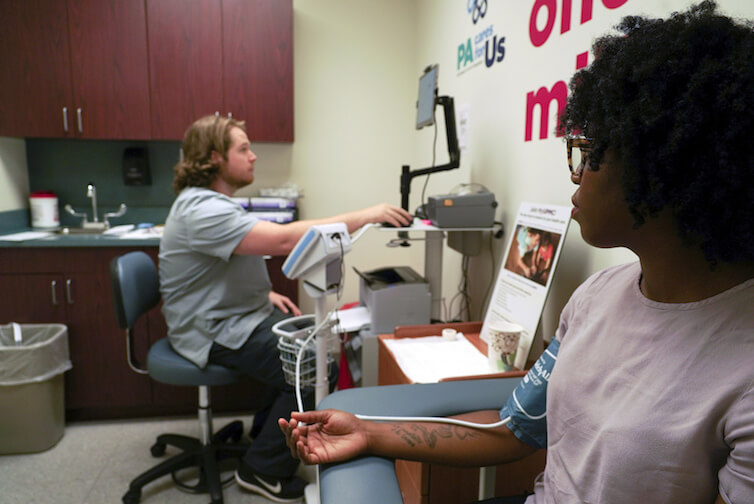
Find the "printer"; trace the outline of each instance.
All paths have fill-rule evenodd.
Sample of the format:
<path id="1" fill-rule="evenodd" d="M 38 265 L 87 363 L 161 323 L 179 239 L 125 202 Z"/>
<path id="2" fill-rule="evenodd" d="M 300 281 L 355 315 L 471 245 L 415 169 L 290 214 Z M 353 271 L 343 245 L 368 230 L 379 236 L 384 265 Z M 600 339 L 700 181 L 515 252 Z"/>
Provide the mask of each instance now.
<path id="1" fill-rule="evenodd" d="M 431 295 L 428 282 L 409 266 L 386 267 L 362 273 L 354 268 L 360 279 L 359 295 L 361 304 L 367 307 L 370 319 L 370 332 L 374 334 L 392 333 L 396 326 L 407 325 L 426 324 L 430 322 Z"/>
<path id="2" fill-rule="evenodd" d="M 461 228 L 478 227 L 491 227 L 494 223 L 494 216 L 497 205 L 494 195 L 480 184 L 463 184 L 450 194 L 430 196 L 427 201 L 426 210 L 427 216 L 434 226 L 442 228 L 455 227 Z"/>

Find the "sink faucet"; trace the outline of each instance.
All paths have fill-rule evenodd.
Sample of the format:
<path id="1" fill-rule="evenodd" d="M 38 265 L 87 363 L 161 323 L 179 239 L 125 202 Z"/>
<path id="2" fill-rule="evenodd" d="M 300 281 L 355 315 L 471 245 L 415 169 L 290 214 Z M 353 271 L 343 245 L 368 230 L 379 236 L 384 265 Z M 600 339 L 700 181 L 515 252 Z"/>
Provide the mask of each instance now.
<path id="1" fill-rule="evenodd" d="M 96 188 L 93 183 L 89 183 L 87 187 L 87 197 L 92 200 L 92 222 L 96 223 L 100 222 L 98 220 L 97 209 Z"/>
<path id="2" fill-rule="evenodd" d="M 126 213 L 127 209 L 126 205 L 122 203 L 116 212 L 104 213 L 103 218 L 103 222 L 99 222 L 98 215 L 96 189 L 95 185 L 90 182 L 87 186 L 87 197 L 92 200 L 92 222 L 88 221 L 86 212 L 77 213 L 70 204 L 66 204 L 64 208 L 71 215 L 82 218 L 81 227 L 84 228 L 105 230 L 110 228 L 109 218 L 120 217 Z"/>

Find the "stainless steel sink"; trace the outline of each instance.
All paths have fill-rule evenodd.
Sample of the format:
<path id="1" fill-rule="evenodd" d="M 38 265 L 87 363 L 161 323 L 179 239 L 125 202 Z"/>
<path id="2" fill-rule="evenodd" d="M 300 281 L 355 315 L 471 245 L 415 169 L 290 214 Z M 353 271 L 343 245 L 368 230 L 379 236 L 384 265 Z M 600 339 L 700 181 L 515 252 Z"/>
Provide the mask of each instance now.
<path id="1" fill-rule="evenodd" d="M 99 235 L 108 229 L 101 227 L 103 228 L 95 227 L 63 227 L 55 231 L 56 234 L 67 235 Z"/>

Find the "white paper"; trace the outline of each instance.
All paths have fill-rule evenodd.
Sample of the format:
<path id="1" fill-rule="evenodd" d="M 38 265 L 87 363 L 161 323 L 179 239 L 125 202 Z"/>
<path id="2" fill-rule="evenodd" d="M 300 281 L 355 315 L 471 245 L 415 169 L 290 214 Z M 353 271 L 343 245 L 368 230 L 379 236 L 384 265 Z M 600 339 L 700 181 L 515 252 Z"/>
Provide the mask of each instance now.
<path id="1" fill-rule="evenodd" d="M 331 318 L 334 319 L 337 317 L 339 324 L 333 328 L 333 331 L 340 332 L 355 332 L 370 324 L 371 321 L 368 309 L 364 305 L 344 310 L 338 310 L 337 313 L 333 313 Z"/>
<path id="2" fill-rule="evenodd" d="M 127 224 L 125 225 L 121 225 L 115 226 L 106 230 L 101 234 L 105 235 L 110 235 L 119 236 L 131 231 L 136 227 L 132 224 Z"/>
<path id="3" fill-rule="evenodd" d="M 26 231 L 28 232 L 23 232 L 4 235 L 0 236 L 0 240 L 5 241 L 12 241 L 17 242 L 36 239 L 45 238 L 53 235 L 53 233 L 48 231 Z"/>
<path id="4" fill-rule="evenodd" d="M 118 235 L 119 238 L 126 239 L 139 239 L 160 238 L 162 237 L 163 227 L 161 226 L 156 226 L 154 227 L 137 229 Z"/>
<path id="5" fill-rule="evenodd" d="M 563 243 L 570 219 L 570 207 L 523 202 L 520 207 L 504 259 L 500 268 L 491 300 L 484 321 L 480 336 L 485 341 L 489 341 L 489 325 L 493 322 L 503 320 L 521 325 L 524 329 L 521 336 L 514 366 L 519 369 L 524 369 L 539 322 Z"/>
<path id="6" fill-rule="evenodd" d="M 459 106 L 457 110 L 458 119 L 457 120 L 457 128 L 458 134 L 457 136 L 459 149 L 468 155 L 470 131 L 471 126 L 470 121 L 470 104 L 464 103 Z"/>
<path id="7" fill-rule="evenodd" d="M 444 340 L 441 336 L 433 336 L 414 338 L 387 339 L 383 340 L 388 347 L 393 353 L 398 364 L 405 375 L 414 383 L 433 383 L 449 377 L 489 374 L 487 357 L 463 336 L 459 334 L 455 341 Z"/>

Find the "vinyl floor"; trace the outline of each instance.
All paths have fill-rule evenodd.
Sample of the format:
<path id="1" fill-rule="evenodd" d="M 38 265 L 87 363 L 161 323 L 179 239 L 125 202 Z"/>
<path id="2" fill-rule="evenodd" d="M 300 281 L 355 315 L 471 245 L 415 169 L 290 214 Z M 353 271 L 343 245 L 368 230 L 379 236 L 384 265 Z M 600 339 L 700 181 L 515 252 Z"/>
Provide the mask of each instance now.
<path id="1" fill-rule="evenodd" d="M 0 455 L 0 504 L 118 504 L 133 478 L 162 460 L 151 456 L 150 448 L 159 433 L 180 433 L 192 436 L 198 436 L 198 424 L 195 417 L 190 418 L 68 423 L 60 441 L 49 450 L 35 454 Z M 144 487 L 141 504 L 205 504 L 209 502 L 208 494 L 191 494 L 178 490 L 170 477 L 166 476 Z M 264 497 L 247 492 L 234 483 L 224 489 L 224 504 L 268 504 L 272 502 Z M 239 419 L 239 415 L 227 416 L 216 415 L 213 423 L 216 430 L 230 420 Z M 298 473 L 310 482 L 316 479 L 314 468 L 301 466 Z M 242 417 L 245 433 L 250 428 L 252 417 Z M 168 447 L 165 457 L 178 452 Z"/>

